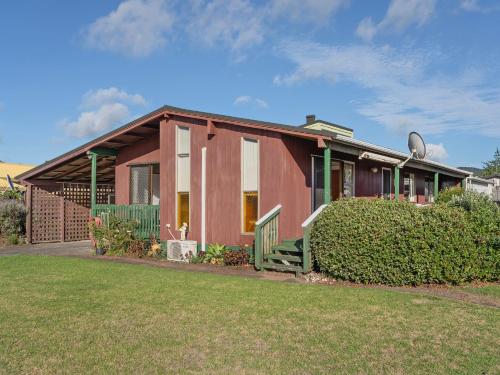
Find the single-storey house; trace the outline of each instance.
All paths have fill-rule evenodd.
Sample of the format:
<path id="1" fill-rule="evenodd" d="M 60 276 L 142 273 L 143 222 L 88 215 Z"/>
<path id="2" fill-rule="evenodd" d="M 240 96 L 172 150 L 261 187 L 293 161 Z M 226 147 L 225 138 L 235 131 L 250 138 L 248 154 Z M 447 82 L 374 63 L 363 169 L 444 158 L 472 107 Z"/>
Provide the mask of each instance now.
<path id="1" fill-rule="evenodd" d="M 129 217 L 139 217 L 145 233 L 156 232 L 161 241 L 179 237 L 178 228 L 187 223 L 189 230 L 188 237 L 203 245 L 216 242 L 228 245 L 256 245 L 256 260 L 263 262 L 272 247 L 285 240 L 288 245 L 302 236 L 311 214 L 324 204 L 341 197 L 367 197 L 377 199 L 404 199 L 421 204 L 433 202 L 441 189 L 463 183 L 469 172 L 429 160 L 409 160 L 402 169 L 397 166 L 407 158 L 407 154 L 355 139 L 352 129 L 308 116 L 304 125 L 293 126 L 202 112 L 168 106 L 164 106 L 148 114 L 17 176 L 28 188 L 29 221 L 28 238 L 33 242 L 74 240 L 88 237 L 86 224 L 90 208 L 94 216 L 104 212 L 128 212 Z M 301 265 L 302 261 L 291 251 L 282 253 L 284 259 L 274 259 L 279 266 Z M 264 256 L 257 251 L 264 247 Z"/>

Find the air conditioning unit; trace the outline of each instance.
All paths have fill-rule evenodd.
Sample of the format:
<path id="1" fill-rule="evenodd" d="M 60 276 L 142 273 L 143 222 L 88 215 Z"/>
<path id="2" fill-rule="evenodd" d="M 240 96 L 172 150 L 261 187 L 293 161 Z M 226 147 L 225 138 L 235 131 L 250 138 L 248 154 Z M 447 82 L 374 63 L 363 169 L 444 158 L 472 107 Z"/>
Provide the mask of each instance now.
<path id="1" fill-rule="evenodd" d="M 188 240 L 167 240 L 167 259 L 170 260 L 185 262 L 189 262 L 190 258 L 197 255 L 197 242 Z"/>

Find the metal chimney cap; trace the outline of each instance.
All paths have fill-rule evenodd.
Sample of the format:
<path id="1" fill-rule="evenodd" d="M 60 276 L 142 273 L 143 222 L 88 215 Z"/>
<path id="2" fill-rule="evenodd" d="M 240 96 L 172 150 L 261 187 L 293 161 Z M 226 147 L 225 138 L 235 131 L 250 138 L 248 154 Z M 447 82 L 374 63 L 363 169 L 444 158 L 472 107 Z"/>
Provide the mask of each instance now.
<path id="1" fill-rule="evenodd" d="M 316 116 L 313 114 L 311 114 L 306 116 L 306 124 L 312 124 L 316 122 Z"/>

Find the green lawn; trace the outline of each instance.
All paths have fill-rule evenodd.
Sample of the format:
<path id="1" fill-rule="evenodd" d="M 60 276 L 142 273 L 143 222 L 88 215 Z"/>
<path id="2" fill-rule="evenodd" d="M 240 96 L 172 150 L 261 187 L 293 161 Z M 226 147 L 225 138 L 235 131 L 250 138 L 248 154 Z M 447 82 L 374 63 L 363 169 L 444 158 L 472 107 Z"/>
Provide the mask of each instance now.
<path id="1" fill-rule="evenodd" d="M 488 296 L 496 298 L 500 300 L 500 284 L 496 284 L 498 285 L 487 285 L 479 287 L 475 286 L 467 286 L 462 288 L 465 292 Z"/>
<path id="2" fill-rule="evenodd" d="M 0 374 L 31 373 L 41 374 L 66 373 L 161 373 L 264 374 L 277 373 L 300 374 L 378 374 L 383 373 L 420 374 L 500 374 L 500 310 L 444 299 L 372 288 L 335 287 L 277 282 L 178 271 L 142 266 L 72 258 L 11 256 L 0 258 Z"/>

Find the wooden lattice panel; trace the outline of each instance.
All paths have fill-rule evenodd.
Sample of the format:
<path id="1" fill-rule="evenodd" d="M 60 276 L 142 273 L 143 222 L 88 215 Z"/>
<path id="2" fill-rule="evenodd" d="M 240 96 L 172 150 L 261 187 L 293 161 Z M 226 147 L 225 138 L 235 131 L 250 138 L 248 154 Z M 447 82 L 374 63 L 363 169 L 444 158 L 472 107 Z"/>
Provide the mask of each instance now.
<path id="1" fill-rule="evenodd" d="M 31 206 L 31 240 L 33 243 L 83 240 L 89 238 L 88 223 L 90 212 L 90 184 L 78 183 L 66 183 L 62 184 L 57 184 L 32 187 Z M 114 193 L 114 185 L 104 184 L 98 184 L 97 189 L 96 200 L 98 204 L 104 204 L 108 203 L 108 196 Z"/>
<path id="2" fill-rule="evenodd" d="M 97 184 L 96 199 L 96 203 L 99 204 L 108 204 L 108 198 L 109 196 L 114 194 L 114 185 L 106 184 L 99 184 L 98 186 Z"/>
<path id="3" fill-rule="evenodd" d="M 72 202 L 83 207 L 90 208 L 90 184 L 70 183 L 64 183 L 63 188 L 64 196 L 65 200 Z"/>
<path id="4" fill-rule="evenodd" d="M 31 216 L 32 224 L 32 241 L 36 243 L 43 242 L 51 242 L 60 241 L 62 238 L 62 226 L 64 218 L 64 198 L 59 196 L 58 197 L 59 187 L 55 186 L 51 187 L 43 187 L 33 186 L 32 191 Z"/>
<path id="5" fill-rule="evenodd" d="M 70 201 L 65 199 L 65 207 L 64 228 L 65 234 L 64 241 L 75 241 L 84 240 L 89 238 L 89 234 L 88 223 L 90 213 L 89 208 Z"/>

